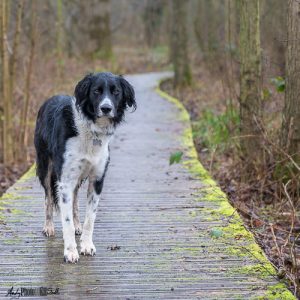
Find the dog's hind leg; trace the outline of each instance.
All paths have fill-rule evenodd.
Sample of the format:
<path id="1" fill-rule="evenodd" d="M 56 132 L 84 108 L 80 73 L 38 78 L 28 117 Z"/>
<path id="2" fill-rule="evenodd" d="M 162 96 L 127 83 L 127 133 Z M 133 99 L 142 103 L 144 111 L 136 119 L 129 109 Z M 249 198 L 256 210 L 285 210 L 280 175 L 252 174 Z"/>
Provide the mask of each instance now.
<path id="1" fill-rule="evenodd" d="M 48 171 L 44 181 L 45 195 L 45 221 L 44 225 L 43 232 L 47 237 L 54 236 L 55 234 L 54 226 L 53 221 L 53 208 L 54 204 L 53 197 L 51 182 L 52 170 L 52 165 L 51 161 L 49 161 L 48 166 Z"/>
<path id="2" fill-rule="evenodd" d="M 75 230 L 75 234 L 77 235 L 81 235 L 82 231 L 82 226 L 80 222 L 79 214 L 78 197 L 78 191 L 79 187 L 77 186 L 74 191 L 73 206 L 73 218 Z"/>

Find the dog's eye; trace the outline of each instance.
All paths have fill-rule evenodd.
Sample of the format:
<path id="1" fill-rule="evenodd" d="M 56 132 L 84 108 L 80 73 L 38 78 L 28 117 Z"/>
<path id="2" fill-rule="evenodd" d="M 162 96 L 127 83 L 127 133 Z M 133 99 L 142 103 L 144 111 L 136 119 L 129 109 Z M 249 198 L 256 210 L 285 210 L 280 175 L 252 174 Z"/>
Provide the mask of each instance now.
<path id="1" fill-rule="evenodd" d="M 103 91 L 102 88 L 100 88 L 93 91 L 95 92 L 93 93 L 98 94 L 102 94 Z"/>
<path id="2" fill-rule="evenodd" d="M 118 94 L 119 96 L 120 91 L 119 90 L 115 90 L 114 89 L 113 94 L 117 96 Z"/>

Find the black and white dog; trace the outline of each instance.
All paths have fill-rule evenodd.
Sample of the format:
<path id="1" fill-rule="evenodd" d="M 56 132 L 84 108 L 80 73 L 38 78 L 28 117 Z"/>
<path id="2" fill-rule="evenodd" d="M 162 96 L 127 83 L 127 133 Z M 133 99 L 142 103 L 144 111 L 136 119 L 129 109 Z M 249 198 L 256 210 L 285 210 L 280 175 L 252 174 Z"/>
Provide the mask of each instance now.
<path id="1" fill-rule="evenodd" d="M 43 231 L 46 236 L 54 236 L 53 213 L 54 206 L 60 210 L 63 230 L 64 248 L 64 262 L 76 263 L 79 258 L 74 234 L 81 234 L 80 245 L 80 253 L 86 255 L 95 255 L 96 249 L 92 240 L 93 231 L 97 208 L 109 159 L 109 144 L 116 127 L 123 119 L 126 108 L 131 107 L 136 110 L 135 94 L 133 87 L 121 76 L 117 76 L 110 73 L 87 74 L 77 85 L 75 89 L 75 97 L 60 95 L 48 99 L 40 108 L 37 119 L 34 140 L 36 151 L 37 175 L 45 191 L 45 223 Z M 88 177 L 89 181 L 85 220 L 82 229 L 79 218 L 77 193 L 81 183 Z"/>

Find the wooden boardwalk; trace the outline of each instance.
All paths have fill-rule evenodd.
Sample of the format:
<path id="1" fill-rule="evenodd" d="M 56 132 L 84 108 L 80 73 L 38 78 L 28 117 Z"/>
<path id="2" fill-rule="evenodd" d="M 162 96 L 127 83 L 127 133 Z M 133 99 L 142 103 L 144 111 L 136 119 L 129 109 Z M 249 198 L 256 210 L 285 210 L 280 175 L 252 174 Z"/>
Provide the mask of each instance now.
<path id="1" fill-rule="evenodd" d="M 31 171 L 9 190 L 0 202 L 1 213 L 0 230 L 0 299 L 6 299 L 7 290 L 13 286 L 15 291 L 19 288 L 59 288 L 59 294 L 50 298 L 57 299 L 251 299 L 294 299 L 283 284 L 277 282 L 274 270 L 259 250 L 252 237 L 243 227 L 240 220 L 219 190 L 196 161 L 190 139 L 189 124 L 184 111 L 157 94 L 154 89 L 164 74 L 152 74 L 128 76 L 136 90 L 138 106 L 136 113 L 127 115 L 127 122 L 120 127 L 111 148 L 111 161 L 95 225 L 94 238 L 97 254 L 94 258 L 81 256 L 79 264 L 63 264 L 63 245 L 60 218 L 55 216 L 56 237 L 47 239 L 42 234 L 44 216 L 43 207 L 44 200 L 43 191 Z M 169 155 L 176 150 L 184 150 L 184 163 L 169 166 Z M 82 187 L 80 198 L 81 221 L 83 222 L 86 187 Z"/>

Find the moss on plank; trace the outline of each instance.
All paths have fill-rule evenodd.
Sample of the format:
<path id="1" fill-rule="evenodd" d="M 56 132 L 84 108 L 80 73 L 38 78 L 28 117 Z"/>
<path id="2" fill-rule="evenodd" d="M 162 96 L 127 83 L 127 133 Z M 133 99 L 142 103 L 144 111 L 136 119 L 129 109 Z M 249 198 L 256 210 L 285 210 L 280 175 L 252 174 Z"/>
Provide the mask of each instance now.
<path id="1" fill-rule="evenodd" d="M 29 170 L 22 175 L 18 181 L 19 182 L 24 182 L 36 176 L 36 164 L 33 164 L 29 169 Z"/>
<path id="2" fill-rule="evenodd" d="M 21 186 L 17 186 L 18 183 L 22 183 L 34 177 L 35 177 L 35 172 L 36 166 L 34 163 L 29 169 L 29 170 L 22 175 L 18 180 L 14 186 L 13 185 L 14 192 L 11 192 L 11 189 L 9 189 L 9 192 L 4 193 L 0 198 L 0 220 L 4 222 L 5 218 L 4 213 L 2 212 L 6 210 L 5 205 L 10 203 L 13 200 L 26 199 L 30 199 L 30 197 L 19 194 L 15 191 L 21 191 L 22 187 Z M 12 208 L 14 209 L 10 209 L 10 213 L 17 215 L 18 214 L 28 214 L 21 210 Z"/>
<path id="3" fill-rule="evenodd" d="M 265 295 L 252 298 L 254 300 L 294 300 L 296 299 L 288 289 L 287 291 L 286 285 L 283 283 L 279 283 L 272 286 L 269 286 Z"/>

